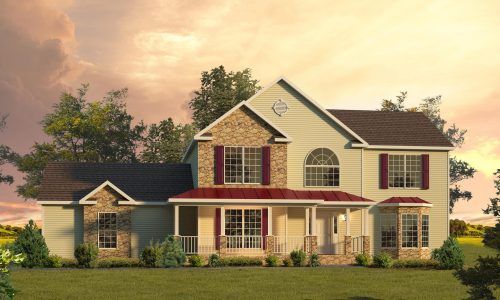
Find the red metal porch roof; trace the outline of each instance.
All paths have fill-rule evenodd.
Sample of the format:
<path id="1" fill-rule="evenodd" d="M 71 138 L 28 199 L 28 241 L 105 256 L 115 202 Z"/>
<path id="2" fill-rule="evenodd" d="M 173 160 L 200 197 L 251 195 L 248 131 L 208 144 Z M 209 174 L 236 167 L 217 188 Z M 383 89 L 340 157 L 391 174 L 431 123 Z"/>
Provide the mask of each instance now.
<path id="1" fill-rule="evenodd" d="M 174 196 L 171 198 L 196 199 L 281 199 L 292 200 L 296 199 L 305 200 L 342 201 L 361 202 L 374 202 L 371 200 L 341 191 L 309 190 L 294 190 L 283 188 L 196 188 Z"/>
<path id="2" fill-rule="evenodd" d="M 392 197 L 390 198 L 385 200 L 379 203 L 382 204 L 402 203 L 407 204 L 431 204 L 431 203 L 422 199 L 418 197 Z"/>

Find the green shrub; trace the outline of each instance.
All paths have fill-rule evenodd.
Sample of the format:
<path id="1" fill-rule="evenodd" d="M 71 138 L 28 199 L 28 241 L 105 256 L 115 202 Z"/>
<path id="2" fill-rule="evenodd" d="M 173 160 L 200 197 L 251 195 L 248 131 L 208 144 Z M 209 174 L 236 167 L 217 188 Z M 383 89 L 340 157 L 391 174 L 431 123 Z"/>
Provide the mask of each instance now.
<path id="1" fill-rule="evenodd" d="M 93 268 L 97 266 L 98 250 L 97 246 L 93 243 L 84 243 L 77 246 L 74 252 L 74 255 L 78 263 L 79 268 L 80 267 L 87 268 Z"/>
<path id="2" fill-rule="evenodd" d="M 135 258 L 126 258 L 114 257 L 116 258 L 111 258 L 99 259 L 96 265 L 100 268 L 121 268 L 136 267 L 140 266 L 140 262 L 139 259 Z"/>
<path id="3" fill-rule="evenodd" d="M 283 260 L 283 266 L 286 267 L 292 267 L 293 265 L 293 263 L 290 257 L 285 257 Z"/>
<path id="4" fill-rule="evenodd" d="M 500 222 L 497 222 L 495 226 L 496 227 L 489 227 L 485 229 L 485 231 L 483 241 L 484 245 L 495 249 L 500 250 Z"/>
<path id="5" fill-rule="evenodd" d="M 43 267 L 49 255 L 49 251 L 46 244 L 44 237 L 42 235 L 40 230 L 31 219 L 29 222 L 19 234 L 12 246 L 12 250 L 17 253 L 23 253 L 25 258 L 21 264 L 24 267 L 30 268 L 37 267 Z"/>
<path id="6" fill-rule="evenodd" d="M 290 253 L 290 257 L 292 261 L 294 266 L 298 267 L 302 267 L 306 265 L 307 261 L 306 262 L 307 257 L 306 253 L 302 250 L 295 250 Z"/>
<path id="7" fill-rule="evenodd" d="M 140 258 L 141 264 L 146 267 L 158 267 L 160 266 L 162 261 L 161 254 L 162 254 L 161 247 L 159 243 L 154 244 L 150 241 L 150 245 L 145 247 L 141 253 Z"/>
<path id="8" fill-rule="evenodd" d="M 161 245 L 161 252 L 162 266 L 167 268 L 172 267 L 181 267 L 186 261 L 186 255 L 179 240 L 175 240 L 174 236 L 170 235 L 165 240 Z"/>
<path id="9" fill-rule="evenodd" d="M 61 257 L 57 255 L 49 255 L 49 256 L 45 262 L 45 267 L 50 268 L 60 268 L 63 266 L 62 257 Z"/>
<path id="10" fill-rule="evenodd" d="M 476 264 L 472 267 L 467 269 L 461 269 L 454 272 L 454 276 L 459 279 L 461 283 L 469 287 L 468 294 L 469 292 L 470 298 L 468 299 L 496 299 L 493 291 L 497 290 L 500 284 L 500 253 L 495 256 L 480 257 L 476 260 Z"/>
<path id="11" fill-rule="evenodd" d="M 221 267 L 222 265 L 221 259 L 219 255 L 215 254 L 211 254 L 209 257 L 208 264 L 209 267 Z"/>
<path id="12" fill-rule="evenodd" d="M 65 268 L 76 268 L 78 267 L 78 263 L 76 259 L 62 258 L 61 261 L 62 267 Z"/>
<path id="13" fill-rule="evenodd" d="M 461 269 L 464 264 L 464 256 L 462 248 L 459 245 L 455 237 L 449 237 L 443 244 L 440 248 L 434 249 L 432 252 L 432 259 L 438 261 L 440 268 L 445 269 Z"/>
<path id="14" fill-rule="evenodd" d="M 371 261 L 371 259 L 370 255 L 363 253 L 364 254 L 360 254 L 356 255 L 355 260 L 357 265 L 361 266 L 365 266 L 365 267 L 370 265 Z"/>
<path id="15" fill-rule="evenodd" d="M 204 264 L 204 260 L 202 256 L 198 255 L 192 255 L 190 256 L 189 257 L 189 262 L 192 267 L 202 267 Z"/>
<path id="16" fill-rule="evenodd" d="M 437 261 L 430 259 L 402 259 L 398 260 L 395 260 L 393 264 L 392 268 L 420 268 L 431 269 L 438 268 L 439 264 Z"/>
<path id="17" fill-rule="evenodd" d="M 391 268 L 393 263 L 393 260 L 389 253 L 383 252 L 381 252 L 373 257 L 373 264 L 375 267 L 382 268 Z"/>
<path id="18" fill-rule="evenodd" d="M 319 259 L 319 255 L 316 253 L 312 253 L 309 258 L 308 265 L 310 267 L 319 267 L 321 264 Z"/>
<path id="19" fill-rule="evenodd" d="M 279 264 L 279 257 L 275 255 L 268 255 L 265 259 L 266 266 L 271 267 L 277 267 Z"/>
<path id="20" fill-rule="evenodd" d="M 8 274 L 4 273 L 0 273 L 0 299 L 13 299 L 16 291 L 15 291 L 10 282 L 10 279 Z"/>
<path id="21" fill-rule="evenodd" d="M 221 262 L 223 266 L 262 266 L 262 261 L 259 257 L 255 257 L 233 256 L 235 257 L 226 257 L 221 259 Z"/>

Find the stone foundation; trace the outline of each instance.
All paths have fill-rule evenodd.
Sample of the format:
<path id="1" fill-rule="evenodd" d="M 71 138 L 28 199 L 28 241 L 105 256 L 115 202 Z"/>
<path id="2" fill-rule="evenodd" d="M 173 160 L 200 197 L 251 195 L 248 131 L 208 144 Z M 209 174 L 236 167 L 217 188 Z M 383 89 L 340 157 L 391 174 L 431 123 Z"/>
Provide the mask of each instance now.
<path id="1" fill-rule="evenodd" d="M 355 260 L 355 256 L 351 254 L 352 255 L 325 255 L 319 254 L 319 257 L 321 265 L 341 265 L 354 264 Z"/>

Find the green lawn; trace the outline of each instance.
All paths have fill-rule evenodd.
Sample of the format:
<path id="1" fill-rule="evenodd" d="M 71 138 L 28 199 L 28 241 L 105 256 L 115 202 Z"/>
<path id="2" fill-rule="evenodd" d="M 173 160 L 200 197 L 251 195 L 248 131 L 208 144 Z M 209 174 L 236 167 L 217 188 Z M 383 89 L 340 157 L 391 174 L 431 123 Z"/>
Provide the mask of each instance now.
<path id="1" fill-rule="evenodd" d="M 17 269 L 12 272 L 13 283 L 19 291 L 17 299 L 153 299 L 157 298 L 206 299 L 254 299 L 259 298 L 282 299 L 462 299 L 466 297 L 466 289 L 452 276 L 452 271 L 432 270 L 405 270 L 391 269 L 387 270 L 355 267 L 324 267 L 320 268 L 252 268 L 194 269 L 190 268 L 172 269 L 103 269 L 87 270 L 71 269 L 33 270 Z M 486 253 L 481 244 L 474 245 L 475 240 L 462 241 L 467 257 Z M 496 297 L 500 297 L 499 290 Z"/>
<path id="2" fill-rule="evenodd" d="M 15 238 L 5 237 L 0 237 L 0 246 L 10 243 L 14 242 L 15 240 Z"/>
<path id="3" fill-rule="evenodd" d="M 465 256 L 465 265 L 470 266 L 474 265 L 475 259 L 479 256 L 495 255 L 497 252 L 493 248 L 485 247 L 482 243 L 482 238 L 468 237 L 462 237 L 457 239 L 464 250 Z"/>

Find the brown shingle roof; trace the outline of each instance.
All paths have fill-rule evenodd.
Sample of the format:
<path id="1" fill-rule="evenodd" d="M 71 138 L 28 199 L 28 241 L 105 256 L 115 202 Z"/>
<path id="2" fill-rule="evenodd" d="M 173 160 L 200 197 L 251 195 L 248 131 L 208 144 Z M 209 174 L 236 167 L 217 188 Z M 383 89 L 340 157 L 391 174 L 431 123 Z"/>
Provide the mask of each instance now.
<path id="1" fill-rule="evenodd" d="M 189 190 L 193 188 L 190 164 L 153 164 L 131 163 L 82 163 L 60 162 L 58 163 L 51 163 L 45 168 L 38 200 L 43 201 L 78 201 L 97 187 L 108 180 L 136 201 L 165 201 L 170 197 Z"/>
<path id="2" fill-rule="evenodd" d="M 403 112 L 381 111 L 355 110 L 347 110 L 329 109 L 328 111 L 357 134 L 368 143 L 372 145 L 401 146 L 430 146 L 451 147 L 453 146 L 435 126 L 430 121 L 422 112 Z"/>

